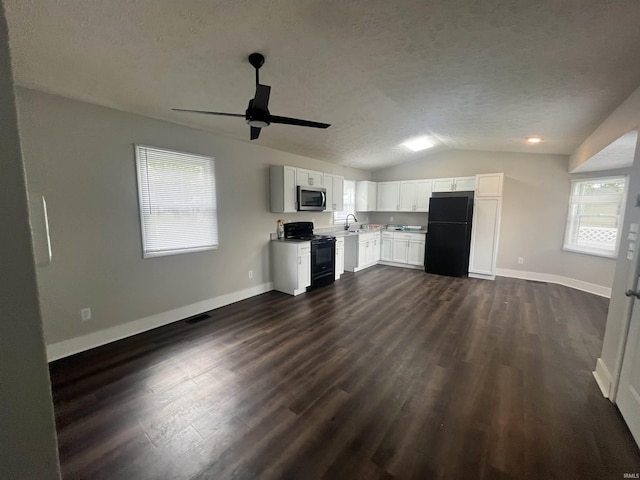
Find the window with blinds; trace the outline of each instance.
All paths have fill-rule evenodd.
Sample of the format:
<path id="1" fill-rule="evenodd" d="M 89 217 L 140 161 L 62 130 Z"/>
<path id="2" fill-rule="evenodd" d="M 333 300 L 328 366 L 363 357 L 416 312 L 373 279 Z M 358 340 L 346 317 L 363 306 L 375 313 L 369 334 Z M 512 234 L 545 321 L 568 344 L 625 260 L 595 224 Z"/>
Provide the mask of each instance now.
<path id="1" fill-rule="evenodd" d="M 608 257 L 616 257 L 618 249 L 626 195 L 626 177 L 609 177 L 605 178 L 573 180 L 572 183 L 564 245 L 564 249 L 577 252 Z"/>
<path id="2" fill-rule="evenodd" d="M 343 211 L 335 211 L 333 214 L 333 224 L 344 223 L 347 215 L 350 214 L 355 214 L 355 206 L 356 186 L 356 182 L 354 181 L 345 180 L 343 190 Z"/>
<path id="3" fill-rule="evenodd" d="M 144 258 L 213 249 L 218 248 L 218 237 L 214 158 L 207 157 L 140 145 L 135 146 L 143 253 Z"/>

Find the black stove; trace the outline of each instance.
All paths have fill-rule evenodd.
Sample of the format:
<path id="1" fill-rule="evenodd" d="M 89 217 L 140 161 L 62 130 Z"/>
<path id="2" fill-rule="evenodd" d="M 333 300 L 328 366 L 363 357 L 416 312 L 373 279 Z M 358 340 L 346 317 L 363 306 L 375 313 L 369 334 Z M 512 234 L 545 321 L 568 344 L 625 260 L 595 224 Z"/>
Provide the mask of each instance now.
<path id="1" fill-rule="evenodd" d="M 311 245 L 311 289 L 334 282 L 335 278 L 335 249 L 336 237 L 325 235 L 317 235 L 313 234 L 314 222 L 293 222 L 284 224 L 284 239 L 310 241 Z"/>

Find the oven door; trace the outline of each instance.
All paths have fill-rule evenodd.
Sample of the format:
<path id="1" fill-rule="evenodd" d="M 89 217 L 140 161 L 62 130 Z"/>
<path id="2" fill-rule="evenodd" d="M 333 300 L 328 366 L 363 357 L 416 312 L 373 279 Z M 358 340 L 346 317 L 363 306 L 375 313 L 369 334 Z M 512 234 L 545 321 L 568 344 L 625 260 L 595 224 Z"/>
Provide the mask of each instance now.
<path id="1" fill-rule="evenodd" d="M 328 241 L 324 240 L 320 242 L 311 242 L 311 284 L 312 288 L 318 286 L 324 285 L 335 281 L 335 239 Z"/>
<path id="2" fill-rule="evenodd" d="M 298 208 L 299 211 L 324 211 L 326 208 L 326 189 L 318 187 L 305 187 L 297 186 Z"/>

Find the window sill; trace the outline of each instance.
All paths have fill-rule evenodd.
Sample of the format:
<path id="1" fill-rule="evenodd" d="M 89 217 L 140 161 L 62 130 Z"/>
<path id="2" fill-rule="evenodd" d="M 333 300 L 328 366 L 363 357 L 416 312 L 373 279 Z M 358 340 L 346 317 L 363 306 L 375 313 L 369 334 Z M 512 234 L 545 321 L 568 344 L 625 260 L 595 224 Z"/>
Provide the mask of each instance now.
<path id="1" fill-rule="evenodd" d="M 569 252 L 576 253 L 605 258 L 613 259 L 613 260 L 617 259 L 617 252 L 612 253 L 612 252 L 585 250 L 577 248 L 569 247 L 565 246 L 561 250 Z"/>

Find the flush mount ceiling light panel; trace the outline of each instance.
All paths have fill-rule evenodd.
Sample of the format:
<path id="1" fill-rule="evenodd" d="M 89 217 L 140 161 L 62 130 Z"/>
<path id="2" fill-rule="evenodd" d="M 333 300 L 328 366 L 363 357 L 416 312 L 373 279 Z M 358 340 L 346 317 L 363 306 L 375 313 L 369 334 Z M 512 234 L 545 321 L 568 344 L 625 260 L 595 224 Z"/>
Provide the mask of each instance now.
<path id="1" fill-rule="evenodd" d="M 527 138 L 526 139 L 527 143 L 533 144 L 537 144 L 541 142 L 542 141 L 541 138 L 537 137 L 529 137 Z"/>
<path id="2" fill-rule="evenodd" d="M 401 145 L 413 151 L 419 151 L 434 147 L 434 145 L 427 136 L 424 136 L 416 138 L 403 142 Z"/>

